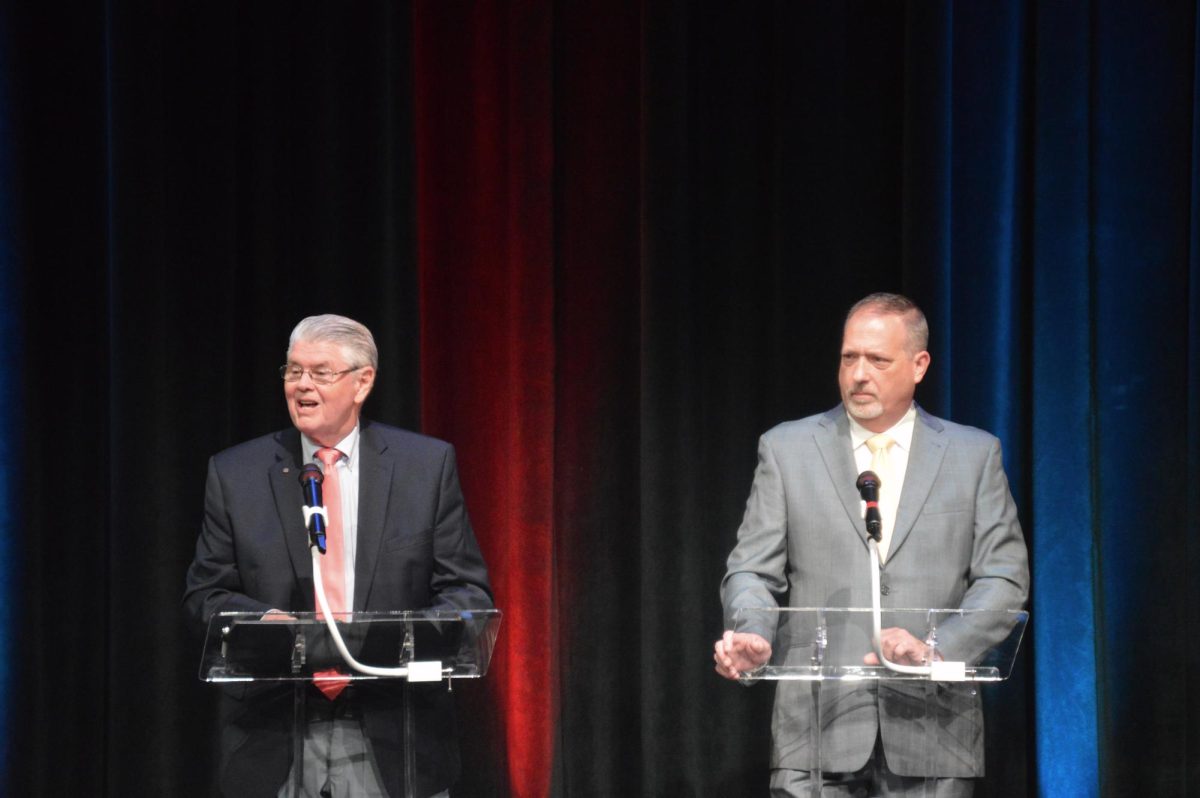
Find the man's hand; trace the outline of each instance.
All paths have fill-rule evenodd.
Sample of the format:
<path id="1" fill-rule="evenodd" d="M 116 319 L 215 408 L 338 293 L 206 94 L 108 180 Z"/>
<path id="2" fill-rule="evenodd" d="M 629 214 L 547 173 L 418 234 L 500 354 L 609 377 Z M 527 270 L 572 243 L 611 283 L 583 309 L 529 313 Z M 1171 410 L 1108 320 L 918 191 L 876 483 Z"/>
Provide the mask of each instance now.
<path id="1" fill-rule="evenodd" d="M 898 664 L 919 666 L 928 664 L 930 647 L 923 641 L 916 638 L 905 629 L 893 627 L 881 630 L 881 647 L 885 658 L 894 663 Z M 881 665 L 876 653 L 872 652 L 864 656 L 864 664 L 869 665 Z"/>
<path id="2" fill-rule="evenodd" d="M 260 621 L 281 622 L 289 622 L 296 621 L 297 617 L 280 610 L 272 609 L 262 615 Z"/>
<path id="3" fill-rule="evenodd" d="M 741 673 L 755 670 L 770 660 L 771 646 L 762 636 L 752 633 L 736 633 L 728 629 L 714 645 L 714 654 L 715 668 L 718 674 L 727 679 L 736 680 Z"/>

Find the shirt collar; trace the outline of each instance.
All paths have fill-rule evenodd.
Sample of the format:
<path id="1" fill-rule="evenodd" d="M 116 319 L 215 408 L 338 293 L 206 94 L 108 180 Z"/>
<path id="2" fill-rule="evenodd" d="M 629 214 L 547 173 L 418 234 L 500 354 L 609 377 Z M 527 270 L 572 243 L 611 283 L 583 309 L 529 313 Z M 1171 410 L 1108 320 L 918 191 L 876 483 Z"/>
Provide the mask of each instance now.
<path id="1" fill-rule="evenodd" d="M 350 432 L 334 447 L 343 454 L 343 458 L 347 467 L 353 469 L 356 462 L 356 453 L 359 436 L 359 427 L 357 423 Z M 324 448 L 309 439 L 306 435 L 301 434 L 301 439 L 304 462 L 315 462 L 317 449 Z"/>
<path id="2" fill-rule="evenodd" d="M 914 402 L 897 423 L 883 433 L 891 437 L 897 446 L 907 451 L 910 449 L 915 425 L 916 413 L 916 406 Z M 864 445 L 866 441 L 878 434 L 865 428 L 847 412 L 847 417 L 849 421 L 852 444 L 852 450 Z"/>

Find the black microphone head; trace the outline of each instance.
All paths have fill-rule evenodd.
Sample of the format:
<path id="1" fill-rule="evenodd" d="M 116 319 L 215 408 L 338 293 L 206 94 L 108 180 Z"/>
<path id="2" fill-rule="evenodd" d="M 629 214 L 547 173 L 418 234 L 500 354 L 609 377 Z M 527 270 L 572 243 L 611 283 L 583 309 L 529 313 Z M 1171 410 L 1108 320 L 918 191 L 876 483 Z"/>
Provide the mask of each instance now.
<path id="1" fill-rule="evenodd" d="M 880 478 L 872 471 L 868 470 L 861 473 L 858 477 L 856 483 L 856 487 L 860 492 L 867 487 L 878 489 L 880 486 Z"/>
<path id="2" fill-rule="evenodd" d="M 302 485 L 306 485 L 310 482 L 315 480 L 319 484 L 323 482 L 323 473 L 320 467 L 314 463 L 307 463 L 302 468 L 299 475 L 299 480 Z"/>

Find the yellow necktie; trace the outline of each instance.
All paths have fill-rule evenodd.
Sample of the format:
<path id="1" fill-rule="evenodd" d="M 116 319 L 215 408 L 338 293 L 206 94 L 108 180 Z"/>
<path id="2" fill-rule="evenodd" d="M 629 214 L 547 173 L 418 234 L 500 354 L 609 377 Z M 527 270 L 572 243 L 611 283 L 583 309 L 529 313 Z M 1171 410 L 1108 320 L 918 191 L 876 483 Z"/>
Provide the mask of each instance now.
<path id="1" fill-rule="evenodd" d="M 871 469 L 878 477 L 880 482 L 879 495 L 879 504 L 882 526 L 881 539 L 879 543 L 880 559 L 886 560 L 894 527 L 896 511 L 898 504 L 900 486 L 895 484 L 894 475 L 890 466 L 889 449 L 896 442 L 886 434 L 878 434 L 867 440 L 867 445 L 872 454 Z"/>

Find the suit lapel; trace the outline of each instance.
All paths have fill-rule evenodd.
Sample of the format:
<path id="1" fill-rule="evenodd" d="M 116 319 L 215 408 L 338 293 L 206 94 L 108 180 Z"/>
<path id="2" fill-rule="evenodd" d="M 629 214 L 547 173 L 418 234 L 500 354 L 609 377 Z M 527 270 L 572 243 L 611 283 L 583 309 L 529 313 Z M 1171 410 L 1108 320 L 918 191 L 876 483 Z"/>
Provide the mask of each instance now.
<path id="1" fill-rule="evenodd" d="M 395 464 L 385 441 L 373 432 L 368 422 L 362 421 L 360 439 L 359 513 L 355 563 L 355 594 L 353 598 L 353 609 L 360 612 L 365 609 L 375 574 L 375 567 L 379 560 L 379 551 L 382 541 Z"/>
<path id="2" fill-rule="evenodd" d="M 303 501 L 299 481 L 299 468 L 302 458 L 299 433 L 294 430 L 287 430 L 279 433 L 276 439 L 279 447 L 276 453 L 276 461 L 270 466 L 268 475 L 289 558 L 298 582 L 312 584 L 312 565 L 302 507 Z"/>
<path id="3" fill-rule="evenodd" d="M 863 522 L 859 495 L 856 487 L 857 471 L 850 443 L 849 423 L 843 407 L 840 405 L 825 414 L 819 422 L 820 428 L 815 436 L 817 445 L 836 492 L 846 512 L 850 522 L 865 546 L 866 542 L 865 526 Z"/>
<path id="4" fill-rule="evenodd" d="M 931 491 L 945 455 L 944 427 L 939 421 L 918 407 L 918 414 L 914 427 L 913 438 L 888 556 L 889 562 L 910 533 Z"/>

